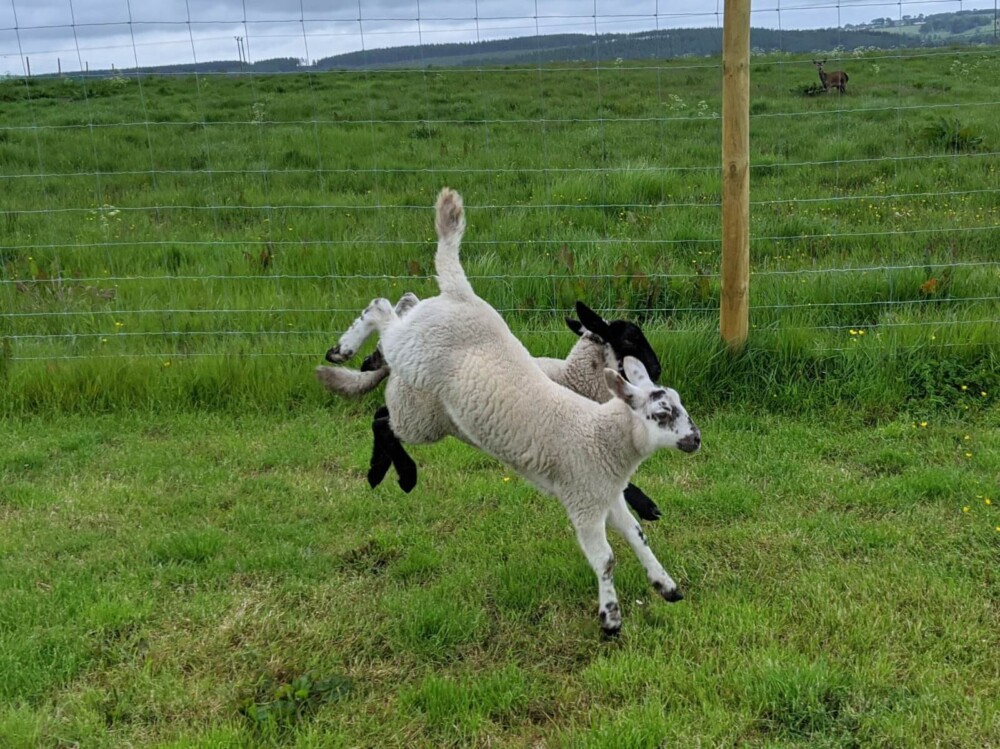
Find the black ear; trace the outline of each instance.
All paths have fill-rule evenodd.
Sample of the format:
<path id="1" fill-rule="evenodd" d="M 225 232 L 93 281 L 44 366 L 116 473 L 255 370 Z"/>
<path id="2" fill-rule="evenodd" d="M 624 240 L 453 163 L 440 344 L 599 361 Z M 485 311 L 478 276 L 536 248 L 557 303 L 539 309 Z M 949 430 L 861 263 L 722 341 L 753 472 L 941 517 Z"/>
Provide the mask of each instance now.
<path id="1" fill-rule="evenodd" d="M 582 336 L 584 331 L 583 325 L 578 321 L 574 319 L 570 318 L 565 318 L 565 321 L 570 330 L 578 336 Z"/>
<path id="2" fill-rule="evenodd" d="M 575 307 L 579 320 L 586 329 L 607 340 L 609 332 L 608 326 L 605 320 L 581 301 L 577 301 Z"/>

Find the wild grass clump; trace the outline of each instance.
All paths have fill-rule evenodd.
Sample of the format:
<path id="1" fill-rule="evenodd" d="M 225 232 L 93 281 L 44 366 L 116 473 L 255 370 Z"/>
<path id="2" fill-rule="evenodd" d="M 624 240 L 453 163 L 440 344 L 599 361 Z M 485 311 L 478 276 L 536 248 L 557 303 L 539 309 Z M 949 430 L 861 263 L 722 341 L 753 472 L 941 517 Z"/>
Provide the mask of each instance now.
<path id="1" fill-rule="evenodd" d="M 920 132 L 924 142 L 933 148 L 955 153 L 970 153 L 980 150 L 983 145 L 984 139 L 973 127 L 962 123 L 958 118 L 941 117 L 924 126 Z"/>

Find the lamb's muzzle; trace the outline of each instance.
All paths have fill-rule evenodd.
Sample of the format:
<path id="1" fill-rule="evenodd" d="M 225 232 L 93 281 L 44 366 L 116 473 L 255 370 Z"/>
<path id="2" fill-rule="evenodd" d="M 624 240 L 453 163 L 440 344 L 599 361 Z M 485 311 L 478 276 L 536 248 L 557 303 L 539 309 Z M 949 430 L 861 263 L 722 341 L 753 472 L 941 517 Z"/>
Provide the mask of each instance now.
<path id="1" fill-rule="evenodd" d="M 700 431 L 696 428 L 691 434 L 689 434 L 678 441 L 678 448 L 684 452 L 689 453 L 693 453 L 699 450 L 701 443 Z"/>

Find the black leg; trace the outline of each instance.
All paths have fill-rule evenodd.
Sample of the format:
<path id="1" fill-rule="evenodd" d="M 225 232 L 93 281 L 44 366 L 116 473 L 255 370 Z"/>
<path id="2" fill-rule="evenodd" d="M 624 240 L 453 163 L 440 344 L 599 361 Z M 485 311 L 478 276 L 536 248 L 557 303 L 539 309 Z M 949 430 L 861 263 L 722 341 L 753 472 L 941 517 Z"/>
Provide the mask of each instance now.
<path id="1" fill-rule="evenodd" d="M 376 411 L 372 426 L 373 434 L 373 449 L 368 478 L 369 483 L 373 488 L 380 484 L 388 470 L 390 464 L 395 467 L 398 477 L 398 484 L 407 494 L 415 487 L 417 480 L 417 467 L 391 429 L 387 407 L 383 406 Z"/>
<path id="2" fill-rule="evenodd" d="M 388 426 L 388 411 L 384 406 L 377 410 L 372 424 L 373 440 L 369 471 L 367 476 L 369 484 L 373 488 L 377 487 L 383 480 L 392 462 L 391 456 L 385 445 L 385 433 L 388 432 L 391 436 L 391 430 Z M 379 416 L 384 411 L 386 416 Z"/>
<path id="3" fill-rule="evenodd" d="M 375 371 L 386 365 L 380 348 L 376 348 L 369 356 L 364 359 L 360 367 L 360 371 Z"/>
<path id="4" fill-rule="evenodd" d="M 624 497 L 626 501 L 638 515 L 641 519 L 649 521 L 654 521 L 660 518 L 661 512 L 657 506 L 644 492 L 630 482 L 624 491 Z"/>
<path id="5" fill-rule="evenodd" d="M 417 468 L 414 462 L 406 452 L 402 444 L 389 428 L 387 423 L 386 428 L 392 440 L 387 442 L 387 447 L 398 477 L 398 484 L 404 492 L 409 493 L 417 484 Z"/>

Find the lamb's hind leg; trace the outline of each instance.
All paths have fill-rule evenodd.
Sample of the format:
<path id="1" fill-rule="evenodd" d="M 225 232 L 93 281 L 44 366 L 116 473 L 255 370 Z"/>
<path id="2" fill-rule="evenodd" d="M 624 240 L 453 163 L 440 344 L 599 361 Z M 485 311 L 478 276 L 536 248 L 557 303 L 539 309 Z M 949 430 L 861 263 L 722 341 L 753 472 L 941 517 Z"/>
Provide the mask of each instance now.
<path id="1" fill-rule="evenodd" d="M 603 632 L 609 636 L 617 635 L 621 627 L 621 614 L 613 581 L 613 573 L 615 562 L 614 556 L 606 536 L 605 516 L 595 519 L 572 518 L 580 547 L 598 578 L 599 594 L 599 619 Z"/>
<path id="2" fill-rule="evenodd" d="M 380 484 L 391 465 L 395 466 L 398 477 L 398 484 L 407 494 L 416 486 L 417 476 L 416 465 L 407 453 L 391 428 L 388 408 L 383 406 L 376 410 L 372 426 L 373 434 L 373 449 L 368 476 L 369 485 L 374 488 Z"/>
<path id="3" fill-rule="evenodd" d="M 372 301 L 341 336 L 337 345 L 328 350 L 325 359 L 331 363 L 340 363 L 351 359 L 371 335 L 378 330 L 380 324 L 385 324 L 389 319 L 398 318 L 395 310 L 387 299 L 381 298 Z M 410 295 L 405 295 L 398 302 L 407 312 L 417 301 L 404 305 L 404 300 Z"/>
<path id="4" fill-rule="evenodd" d="M 647 577 L 652 585 L 663 598 L 669 602 L 676 602 L 683 598 L 676 583 L 665 570 L 650 549 L 646 538 L 639 524 L 629 512 L 624 498 L 620 497 L 612 507 L 608 519 L 612 526 L 624 537 L 639 559 L 647 573 Z"/>

